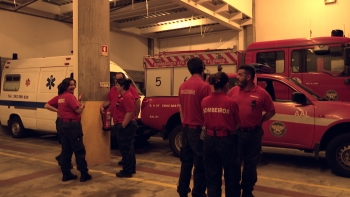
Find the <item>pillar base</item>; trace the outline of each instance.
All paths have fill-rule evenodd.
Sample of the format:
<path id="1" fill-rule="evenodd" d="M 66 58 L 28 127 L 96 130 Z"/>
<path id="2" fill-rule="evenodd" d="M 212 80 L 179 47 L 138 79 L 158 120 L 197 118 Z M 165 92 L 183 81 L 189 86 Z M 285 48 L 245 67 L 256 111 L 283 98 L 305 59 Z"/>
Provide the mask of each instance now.
<path id="1" fill-rule="evenodd" d="M 82 114 L 82 118 L 81 120 L 83 132 L 84 133 L 83 140 L 86 150 L 86 158 L 88 166 L 95 165 L 105 164 L 110 162 L 110 131 L 102 131 L 102 120 L 100 114 L 100 107 L 103 103 L 103 101 L 85 101 L 85 108 Z"/>

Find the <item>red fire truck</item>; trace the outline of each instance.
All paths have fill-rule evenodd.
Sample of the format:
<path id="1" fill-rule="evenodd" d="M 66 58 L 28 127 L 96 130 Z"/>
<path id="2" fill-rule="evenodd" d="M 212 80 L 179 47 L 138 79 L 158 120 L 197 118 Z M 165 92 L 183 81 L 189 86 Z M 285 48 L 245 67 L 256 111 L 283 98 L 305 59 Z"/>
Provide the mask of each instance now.
<path id="1" fill-rule="evenodd" d="M 187 59 L 197 56 L 203 59 L 206 64 L 207 72 L 216 73 L 217 65 L 221 65 L 226 73 L 235 73 L 239 65 L 251 63 L 255 61 L 261 63 L 257 70 L 267 70 L 261 68 L 273 68 L 267 69 L 270 74 L 258 74 L 258 84 L 266 89 L 274 100 L 277 112 L 273 119 L 263 124 L 264 132 L 263 145 L 268 146 L 298 149 L 308 151 L 314 151 L 317 157 L 320 150 L 326 152 L 328 162 L 333 171 L 343 176 L 350 176 L 350 133 L 347 129 L 350 125 L 350 113 L 345 109 L 350 107 L 350 103 L 338 102 L 334 100 L 349 100 L 349 79 L 350 55 L 349 38 L 341 37 L 324 37 L 320 38 L 296 39 L 289 40 L 254 43 L 245 51 L 216 50 L 208 51 L 197 51 L 166 53 L 153 57 L 144 57 L 144 63 L 146 82 L 146 94 L 141 107 L 141 117 L 142 123 L 151 129 L 161 132 L 164 140 L 169 138 L 169 144 L 174 155 L 178 156 L 181 145 L 181 125 L 177 93 L 181 83 L 191 76 L 186 66 Z M 235 74 L 230 74 L 230 87 L 235 86 Z M 297 100 L 302 96 L 304 101 Z"/>

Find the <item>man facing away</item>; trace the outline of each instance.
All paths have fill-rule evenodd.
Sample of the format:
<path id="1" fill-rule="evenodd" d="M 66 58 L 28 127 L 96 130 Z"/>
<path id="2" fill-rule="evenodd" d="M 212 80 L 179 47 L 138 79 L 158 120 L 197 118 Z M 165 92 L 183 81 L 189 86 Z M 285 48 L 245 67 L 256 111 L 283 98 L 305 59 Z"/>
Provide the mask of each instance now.
<path id="1" fill-rule="evenodd" d="M 195 57 L 188 60 L 187 65 L 188 69 L 192 76 L 180 86 L 179 91 L 180 114 L 182 123 L 182 145 L 180 153 L 181 168 L 177 191 L 181 197 L 187 197 L 188 193 L 191 191 L 189 187 L 193 164 L 194 166 L 194 186 L 192 192 L 192 197 L 199 197 L 206 196 L 205 191 L 206 189 L 205 174 L 203 156 L 203 142 L 200 138 L 200 135 L 204 121 L 203 114 L 201 108 L 201 100 L 211 94 L 211 88 L 209 84 L 204 82 L 202 78 L 205 67 L 203 62 L 199 57 Z"/>

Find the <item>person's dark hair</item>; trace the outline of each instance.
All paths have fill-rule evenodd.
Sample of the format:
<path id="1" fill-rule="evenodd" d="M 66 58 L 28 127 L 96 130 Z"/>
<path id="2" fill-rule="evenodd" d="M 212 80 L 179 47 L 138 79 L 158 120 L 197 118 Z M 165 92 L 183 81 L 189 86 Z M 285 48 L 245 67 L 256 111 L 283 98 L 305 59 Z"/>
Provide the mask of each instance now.
<path id="1" fill-rule="evenodd" d="M 71 78 L 65 78 L 58 86 L 58 93 L 59 95 L 64 93 L 68 88 L 70 85 L 70 81 L 74 81 L 75 85 L 76 84 L 76 80 L 75 80 Z"/>
<path id="2" fill-rule="evenodd" d="M 250 65 L 243 65 L 239 67 L 238 70 L 242 69 L 246 72 L 244 73 L 251 75 L 252 79 L 253 80 L 254 80 L 256 72 L 254 67 Z"/>
<path id="3" fill-rule="evenodd" d="M 223 89 L 228 82 L 229 80 L 228 75 L 224 72 L 218 71 L 220 72 L 214 73 L 216 74 L 211 74 L 209 77 L 209 84 L 210 84 L 214 86 L 214 90 Z"/>
<path id="4" fill-rule="evenodd" d="M 115 82 L 121 86 L 123 86 L 124 91 L 125 90 L 129 90 L 130 84 L 132 83 L 131 79 L 127 79 L 124 78 L 120 79 L 119 79 Z"/>
<path id="5" fill-rule="evenodd" d="M 60 84 L 57 86 L 58 90 L 58 95 L 60 95 L 60 88 L 61 84 Z"/>
<path id="6" fill-rule="evenodd" d="M 196 74 L 202 74 L 205 69 L 205 66 L 203 61 L 199 57 L 196 57 L 189 59 L 187 63 L 188 70 L 190 71 L 191 75 Z"/>
<path id="7" fill-rule="evenodd" d="M 114 75 L 121 74 L 122 75 L 124 79 L 126 79 L 126 75 L 122 72 L 116 72 L 116 74 Z"/>

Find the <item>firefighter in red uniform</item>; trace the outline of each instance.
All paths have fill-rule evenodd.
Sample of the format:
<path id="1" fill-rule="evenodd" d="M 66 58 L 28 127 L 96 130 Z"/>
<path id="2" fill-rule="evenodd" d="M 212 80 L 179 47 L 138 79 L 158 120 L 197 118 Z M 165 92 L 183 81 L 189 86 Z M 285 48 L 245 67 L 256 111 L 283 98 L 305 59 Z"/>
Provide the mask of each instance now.
<path id="1" fill-rule="evenodd" d="M 81 114 L 85 106 L 84 104 L 78 102 L 78 100 L 74 97 L 73 93 L 76 86 L 76 80 L 69 78 L 65 78 L 60 85 L 59 90 L 62 94 L 58 98 L 57 103 L 53 104 L 58 106 L 58 109 L 51 111 L 55 111 L 59 113 L 61 122 L 60 125 L 60 134 L 62 146 L 62 152 L 60 160 L 62 173 L 63 173 L 62 181 L 66 181 L 73 180 L 77 178 L 77 176 L 71 173 L 71 161 L 72 153 L 74 152 L 76 158 L 77 168 L 81 173 L 80 181 L 83 182 L 90 180 L 92 177 L 88 172 L 87 163 L 85 159 L 86 152 L 85 147 L 83 143 L 83 135 L 81 123 Z M 53 103 L 53 99 L 47 103 Z M 50 108 L 52 107 L 50 104 Z"/>
<path id="2" fill-rule="evenodd" d="M 255 71 L 254 67 L 247 65 L 241 65 L 237 73 L 237 86 L 233 87 L 228 93 L 228 96 L 232 97 L 237 103 L 239 107 L 239 114 L 241 122 L 240 126 L 237 131 L 238 139 L 238 162 L 236 167 L 240 169 L 241 162 L 244 161 L 241 185 L 242 191 L 242 197 L 253 197 L 252 191 L 254 190 L 254 186 L 257 181 L 257 166 L 261 158 L 262 138 L 264 132 L 261 126 L 263 122 L 268 120 L 275 115 L 274 105 L 270 96 L 264 89 L 254 83 Z M 262 114 L 263 110 L 267 113 Z M 240 172 L 238 176 L 241 176 Z"/>
<path id="3" fill-rule="evenodd" d="M 201 103 L 202 99 L 211 94 L 211 88 L 209 84 L 204 82 L 202 77 L 205 69 L 203 61 L 200 58 L 196 57 L 188 60 L 187 66 L 192 76 L 180 86 L 179 91 L 180 114 L 182 123 L 182 144 L 180 154 L 181 168 L 177 191 L 181 197 L 186 196 L 191 191 L 189 187 L 193 165 L 194 165 L 194 174 L 193 172 L 194 186 L 192 192 L 192 197 L 206 196 L 205 192 L 206 188 L 204 164 L 203 159 L 203 142 L 200 138 L 200 134 L 203 126 L 203 114 L 201 108 Z"/>
<path id="4" fill-rule="evenodd" d="M 112 87 L 107 96 L 106 101 L 101 105 L 100 109 L 101 113 L 108 107 L 110 106 L 111 110 L 111 114 L 113 115 L 116 107 L 116 103 L 118 102 L 119 98 L 121 98 L 121 94 L 119 93 L 115 87 Z M 140 97 L 136 88 L 131 85 L 129 86 L 129 90 L 133 96 L 135 101 L 135 111 L 134 115 L 135 119 L 138 117 L 140 110 Z M 122 72 L 117 72 L 115 76 L 115 84 L 117 79 L 126 79 L 126 77 L 124 73 Z M 123 160 L 118 161 L 118 165 L 123 165 Z M 112 131 L 117 133 L 115 125 Z"/>
<path id="5" fill-rule="evenodd" d="M 113 114 L 113 119 L 115 127 L 117 131 L 118 144 L 122 157 L 123 164 L 123 168 L 120 172 L 116 173 L 116 177 L 127 177 L 127 178 L 131 177 L 135 172 L 136 158 L 135 160 L 134 144 L 133 146 L 137 126 L 135 120 L 134 116 L 135 110 L 135 98 L 132 94 L 129 89 L 130 85 L 133 82 L 129 79 L 122 79 L 117 79 L 116 86 L 116 90 L 119 92 L 121 96 L 116 104 L 116 107 Z"/>
<path id="6" fill-rule="evenodd" d="M 58 103 L 58 98 L 63 92 L 58 91 L 58 96 L 56 96 L 47 103 L 45 104 L 44 108 L 50 110 L 50 111 L 54 111 L 57 110 L 57 105 L 54 105 Z M 57 113 L 57 117 L 55 122 L 56 128 L 58 139 L 59 144 L 61 144 L 60 129 L 60 124 L 61 120 L 60 119 L 58 111 Z M 61 166 L 60 161 L 60 156 L 61 158 L 62 149 L 60 153 L 58 156 L 55 157 L 60 167 Z M 80 95 L 79 97 L 79 101 L 81 99 L 82 95 Z M 72 170 L 73 166 L 71 163 L 71 168 Z M 60 87 L 60 85 L 58 85 L 58 90 Z"/>
<path id="7" fill-rule="evenodd" d="M 208 197 L 222 197 L 222 169 L 224 169 L 225 189 L 225 195 L 232 197 L 240 197 L 240 179 L 237 175 L 241 172 L 233 166 L 236 158 L 237 138 L 235 132 L 240 122 L 237 103 L 231 98 L 226 95 L 228 88 L 228 82 L 229 78 L 225 72 L 219 72 L 209 76 L 209 83 L 214 86 L 214 92 L 209 96 L 202 100 L 201 105 L 204 116 L 204 125 L 206 134 L 203 140 L 204 142 L 204 160 L 206 168 L 206 180 L 208 191 Z"/>

